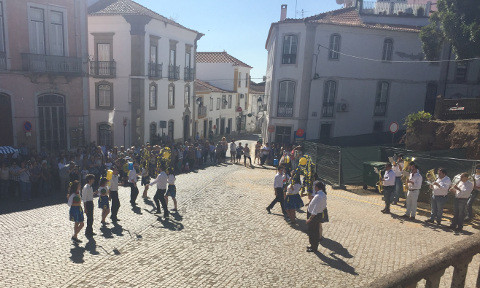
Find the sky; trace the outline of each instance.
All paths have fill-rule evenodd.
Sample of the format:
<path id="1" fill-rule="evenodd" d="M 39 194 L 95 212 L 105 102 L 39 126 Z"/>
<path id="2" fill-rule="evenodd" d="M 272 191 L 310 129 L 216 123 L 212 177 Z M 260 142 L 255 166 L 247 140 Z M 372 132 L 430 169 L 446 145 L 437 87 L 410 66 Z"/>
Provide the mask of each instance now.
<path id="1" fill-rule="evenodd" d="M 225 51 L 236 58 L 253 67 L 250 74 L 254 82 L 261 82 L 266 72 L 267 56 L 265 45 L 271 23 L 280 21 L 281 4 L 287 4 L 287 18 L 302 18 L 343 7 L 337 4 L 335 0 L 213 0 L 132 0 L 166 17 L 170 18 L 186 27 L 205 34 L 198 42 L 197 52 L 220 52 Z"/>

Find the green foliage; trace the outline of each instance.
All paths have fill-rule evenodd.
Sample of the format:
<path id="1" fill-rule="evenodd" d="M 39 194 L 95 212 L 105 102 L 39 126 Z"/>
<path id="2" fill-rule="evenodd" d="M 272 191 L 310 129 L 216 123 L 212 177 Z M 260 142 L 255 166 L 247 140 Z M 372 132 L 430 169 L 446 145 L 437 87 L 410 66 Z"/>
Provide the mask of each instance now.
<path id="1" fill-rule="evenodd" d="M 445 40 L 451 43 L 453 51 L 456 55 L 458 59 L 463 59 L 472 58 L 480 56 L 480 0 L 438 0 L 437 6 L 439 10 L 431 14 L 429 25 L 423 27 L 420 36 L 422 43 L 422 47 L 426 55 L 428 60 L 438 59 L 440 47 L 441 43 Z"/>
<path id="2" fill-rule="evenodd" d="M 410 114 L 406 117 L 404 125 L 408 127 L 406 128 L 413 128 L 414 123 L 417 121 L 427 121 L 431 120 L 432 116 L 430 113 L 423 111 L 418 111 L 420 112 Z"/>

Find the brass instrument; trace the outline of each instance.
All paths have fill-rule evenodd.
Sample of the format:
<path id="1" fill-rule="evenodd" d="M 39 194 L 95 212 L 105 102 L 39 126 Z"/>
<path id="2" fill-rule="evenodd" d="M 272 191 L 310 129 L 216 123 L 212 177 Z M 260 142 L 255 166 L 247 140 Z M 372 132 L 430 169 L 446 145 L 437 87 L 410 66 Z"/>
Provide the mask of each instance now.
<path id="1" fill-rule="evenodd" d="M 382 170 L 380 170 L 375 167 L 374 166 L 374 170 L 379 176 L 379 181 L 376 183 L 376 187 L 379 193 L 382 193 L 383 189 L 383 177 L 381 171 Z"/>
<path id="2" fill-rule="evenodd" d="M 427 183 L 431 185 L 432 184 L 436 181 L 437 177 L 435 173 L 435 169 L 430 169 L 432 170 L 428 170 L 426 174 Z"/>
<path id="3" fill-rule="evenodd" d="M 415 158 L 414 157 L 408 158 L 410 157 L 405 157 L 404 162 L 404 166 L 402 172 L 402 176 L 401 180 L 403 184 L 403 191 L 405 194 L 408 193 L 408 183 L 410 172 L 409 167 L 409 163 L 413 161 L 414 161 Z"/>

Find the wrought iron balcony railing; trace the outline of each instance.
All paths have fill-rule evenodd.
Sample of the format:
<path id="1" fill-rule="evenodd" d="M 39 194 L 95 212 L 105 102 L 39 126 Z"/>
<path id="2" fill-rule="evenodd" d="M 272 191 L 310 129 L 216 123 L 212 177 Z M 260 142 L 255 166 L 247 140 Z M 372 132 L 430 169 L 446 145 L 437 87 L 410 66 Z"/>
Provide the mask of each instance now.
<path id="1" fill-rule="evenodd" d="M 278 102 L 277 118 L 278 117 L 293 117 L 293 102 Z"/>
<path id="2" fill-rule="evenodd" d="M 334 111 L 335 103 L 327 102 L 325 103 L 323 103 L 322 110 L 322 117 L 333 117 Z"/>
<path id="3" fill-rule="evenodd" d="M 178 80 L 180 79 L 179 74 L 180 76 L 180 66 L 169 65 L 168 68 L 168 79 L 171 80 Z"/>
<path id="4" fill-rule="evenodd" d="M 114 61 L 91 61 L 90 64 L 90 75 L 96 77 L 112 78 L 116 77 L 116 62 Z"/>
<path id="5" fill-rule="evenodd" d="M 149 63 L 148 66 L 148 74 L 149 78 L 161 79 L 162 78 L 162 74 L 163 64 L 153 63 Z"/>
<path id="6" fill-rule="evenodd" d="M 375 106 L 374 112 L 374 116 L 385 116 L 386 113 L 387 103 L 376 103 Z"/>
<path id="7" fill-rule="evenodd" d="M 193 81 L 195 77 L 194 73 L 194 69 L 189 67 L 185 67 L 184 70 L 184 80 L 187 81 Z"/>
<path id="8" fill-rule="evenodd" d="M 23 70 L 33 73 L 60 74 L 66 74 L 78 76 L 82 75 L 82 62 L 81 58 L 73 57 L 55 56 L 38 54 L 22 53 L 22 60 Z"/>

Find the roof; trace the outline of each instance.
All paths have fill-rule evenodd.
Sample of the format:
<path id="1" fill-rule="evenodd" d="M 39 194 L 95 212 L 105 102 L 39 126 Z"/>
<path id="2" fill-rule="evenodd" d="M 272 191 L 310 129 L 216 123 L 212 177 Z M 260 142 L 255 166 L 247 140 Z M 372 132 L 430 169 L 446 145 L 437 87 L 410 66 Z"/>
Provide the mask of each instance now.
<path id="1" fill-rule="evenodd" d="M 197 52 L 196 55 L 196 62 L 199 63 L 230 63 L 234 65 L 235 66 L 241 66 L 249 68 L 254 68 L 234 57 L 230 55 L 225 51 L 222 52 Z"/>
<path id="2" fill-rule="evenodd" d="M 349 7 L 321 13 L 310 17 L 299 19 L 292 19 L 288 18 L 282 21 L 272 23 L 269 32 L 265 47 L 266 49 L 273 27 L 276 25 L 286 23 L 301 23 L 324 24 L 365 28 L 370 29 L 377 29 L 394 31 L 419 33 L 422 27 L 418 26 L 415 26 L 392 24 L 369 23 L 364 21 L 361 17 L 356 7 Z"/>
<path id="3" fill-rule="evenodd" d="M 201 80 L 196 79 L 195 82 L 195 92 L 205 92 L 210 93 L 214 92 L 221 93 L 235 93 L 237 92 L 222 89 L 218 87 L 212 85 L 208 82 L 205 82 Z"/>
<path id="4" fill-rule="evenodd" d="M 264 94 L 265 92 L 265 82 L 257 83 L 250 81 L 249 90 L 250 93 L 255 94 Z"/>
<path id="5" fill-rule="evenodd" d="M 147 16 L 160 21 L 200 34 L 202 34 L 194 30 L 185 27 L 176 22 L 157 13 L 131 0 L 100 0 L 93 4 L 88 7 L 88 16 L 116 16 L 120 15 L 123 16 L 132 15 Z"/>

